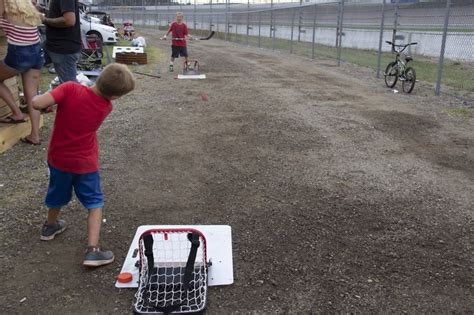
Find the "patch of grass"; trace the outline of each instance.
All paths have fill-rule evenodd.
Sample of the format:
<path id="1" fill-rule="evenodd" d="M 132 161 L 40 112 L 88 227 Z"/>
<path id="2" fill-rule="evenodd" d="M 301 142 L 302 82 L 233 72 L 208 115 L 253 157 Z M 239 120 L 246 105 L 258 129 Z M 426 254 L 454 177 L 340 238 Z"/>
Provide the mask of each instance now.
<path id="1" fill-rule="evenodd" d="M 143 72 L 153 74 L 152 72 L 156 70 L 156 66 L 162 55 L 162 50 L 152 45 L 147 45 L 144 50 L 147 55 L 147 65 L 129 65 L 130 70 Z M 125 40 L 122 38 L 115 44 L 118 46 L 131 46 L 131 41 Z M 140 28 L 153 28 L 153 26 L 148 27 L 144 26 L 140 26 Z M 110 55 L 112 55 L 112 48 L 109 46 Z M 139 34 L 139 29 L 135 28 L 137 33 Z"/>
<path id="2" fill-rule="evenodd" d="M 466 108 L 451 108 L 449 109 L 445 109 L 442 111 L 448 114 L 448 115 L 457 116 L 472 116 L 474 113 L 474 112 L 472 109 Z"/>
<path id="3" fill-rule="evenodd" d="M 39 85 L 39 90 L 44 93 L 45 92 L 49 90 L 49 86 L 52 80 L 56 78 L 57 75 L 55 74 L 51 74 L 48 72 L 48 68 L 44 68 L 44 66 L 41 71 L 41 75 Z"/>
<path id="4" fill-rule="evenodd" d="M 112 55 L 114 45 L 115 46 L 131 46 L 131 42 L 123 39 L 119 39 L 119 41 L 115 44 L 104 44 L 103 47 L 103 53 L 102 64 L 105 65 L 107 64 L 107 56 L 106 49 L 111 59 L 111 62 L 113 62 Z"/>
<path id="5" fill-rule="evenodd" d="M 299 42 L 276 38 L 273 40 L 267 37 L 261 37 L 260 39 L 256 36 L 249 36 L 232 33 L 228 33 L 227 40 L 252 46 L 258 46 L 264 48 L 290 52 L 291 50 L 294 54 L 312 58 L 313 56 L 313 51 L 312 43 L 304 42 Z M 456 89 L 470 92 L 474 92 L 474 80 L 472 80 L 472 74 L 474 71 L 474 63 L 445 60 L 443 71 L 443 84 Z M 370 68 L 376 70 L 378 53 L 374 50 L 366 50 L 350 48 L 341 48 L 341 59 L 346 62 Z M 417 74 L 417 79 L 429 83 L 435 84 L 437 77 L 437 58 L 430 58 L 419 56 L 415 56 L 414 60 L 409 65 L 414 68 Z M 314 48 L 314 56 L 317 58 L 324 58 L 337 59 L 337 48 L 320 44 L 316 44 Z M 395 56 L 390 53 L 383 53 L 381 59 L 381 73 L 383 73 L 387 64 L 395 59 Z M 224 34 L 220 33 L 215 35 L 217 38 L 224 39 Z"/>
<path id="6" fill-rule="evenodd" d="M 148 62 L 147 66 L 152 68 L 156 66 L 162 54 L 162 50 L 156 47 L 152 46 L 147 46 L 145 50 L 147 54 Z"/>

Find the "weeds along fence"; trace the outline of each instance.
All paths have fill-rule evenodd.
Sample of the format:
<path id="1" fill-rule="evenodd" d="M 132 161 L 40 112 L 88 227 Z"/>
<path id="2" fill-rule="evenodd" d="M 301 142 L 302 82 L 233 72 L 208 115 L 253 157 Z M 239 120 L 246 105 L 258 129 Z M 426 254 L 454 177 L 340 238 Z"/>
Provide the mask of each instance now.
<path id="1" fill-rule="evenodd" d="M 335 2 L 313 3 L 302 2 L 290 3 L 244 4 L 214 3 L 174 6 L 106 6 L 99 8 L 110 12 L 114 21 L 120 23 L 128 20 L 136 25 L 164 29 L 172 22 L 177 11 L 182 11 L 185 15 L 185 21 L 194 33 L 204 33 L 215 30 L 217 38 L 246 45 L 283 51 L 313 58 L 333 58 L 339 66 L 343 61 L 373 68 L 377 78 L 382 77 L 386 66 L 392 59 L 391 48 L 385 41 L 394 41 L 398 44 L 413 42 L 419 43 L 407 49 L 407 54 L 414 56 L 414 63 L 419 79 L 433 84 L 435 93 L 439 94 L 443 85 L 470 95 L 474 89 L 474 0 L 438 0 L 426 2 L 407 3 L 403 0 L 340 0 Z"/>

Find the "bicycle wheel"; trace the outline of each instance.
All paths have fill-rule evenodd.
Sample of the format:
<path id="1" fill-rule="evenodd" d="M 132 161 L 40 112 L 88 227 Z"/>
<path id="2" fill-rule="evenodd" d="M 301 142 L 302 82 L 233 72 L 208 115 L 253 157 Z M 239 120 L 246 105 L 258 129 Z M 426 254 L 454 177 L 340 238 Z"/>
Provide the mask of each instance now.
<path id="1" fill-rule="evenodd" d="M 405 93 L 411 93 L 415 85 L 416 79 L 416 73 L 414 69 L 410 67 L 408 67 L 405 71 L 404 75 L 404 79 L 402 83 L 402 88 Z"/>
<path id="2" fill-rule="evenodd" d="M 387 65 L 384 75 L 385 77 L 385 82 L 387 86 L 387 87 L 392 88 L 396 85 L 398 78 L 398 67 L 396 62 L 392 62 Z"/>

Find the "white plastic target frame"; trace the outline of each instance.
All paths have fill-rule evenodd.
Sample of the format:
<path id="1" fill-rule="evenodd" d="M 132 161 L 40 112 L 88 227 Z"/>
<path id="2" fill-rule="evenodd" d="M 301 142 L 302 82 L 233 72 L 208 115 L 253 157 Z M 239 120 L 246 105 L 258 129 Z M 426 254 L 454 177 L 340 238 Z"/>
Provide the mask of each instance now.
<path id="1" fill-rule="evenodd" d="M 178 74 L 177 78 L 180 79 L 206 79 L 206 75 L 205 74 L 201 74 L 197 75 L 198 74 L 188 75 L 182 74 Z"/>
<path id="2" fill-rule="evenodd" d="M 125 46 L 115 46 L 114 48 L 113 46 L 112 58 L 116 59 L 116 54 L 125 52 L 128 53 L 144 53 L 144 47 Z"/>
<path id="3" fill-rule="evenodd" d="M 200 231 L 206 239 L 207 251 L 207 258 L 211 263 L 208 272 L 208 286 L 229 285 L 233 283 L 233 268 L 232 245 L 232 238 L 231 227 L 226 225 L 144 225 L 138 227 L 122 267 L 121 273 L 128 272 L 132 274 L 133 280 L 127 283 L 120 283 L 116 281 L 115 288 L 138 288 L 139 276 L 139 270 L 135 265 L 140 256 L 137 253 L 140 236 L 146 231 L 152 229 L 182 229 L 191 228 Z M 134 252 L 136 255 L 134 258 Z"/>

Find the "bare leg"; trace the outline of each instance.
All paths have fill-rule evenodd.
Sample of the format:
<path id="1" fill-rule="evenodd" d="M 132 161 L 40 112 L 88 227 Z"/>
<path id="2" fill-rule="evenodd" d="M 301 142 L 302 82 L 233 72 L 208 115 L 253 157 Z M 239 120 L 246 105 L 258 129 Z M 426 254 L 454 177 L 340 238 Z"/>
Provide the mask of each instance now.
<path id="1" fill-rule="evenodd" d="M 173 57 L 172 56 L 170 62 L 169 66 L 169 70 L 170 72 L 174 71 L 174 64 L 175 58 Z"/>
<path id="2" fill-rule="evenodd" d="M 36 143 L 40 143 L 39 135 L 40 113 L 39 111 L 34 109 L 32 105 L 32 101 L 33 97 L 37 95 L 38 88 L 40 75 L 40 70 L 35 69 L 31 69 L 26 72 L 22 74 L 23 86 L 26 101 L 28 106 L 29 114 L 31 122 L 31 132 L 28 138 L 31 142 Z"/>
<path id="3" fill-rule="evenodd" d="M 102 208 L 93 208 L 89 209 L 88 224 L 88 244 L 83 263 L 84 266 L 92 267 L 96 267 L 108 264 L 114 261 L 114 256 L 113 252 L 101 250 L 98 246 L 100 233 L 101 224 L 102 216 Z"/>
<path id="4" fill-rule="evenodd" d="M 102 208 L 92 208 L 94 209 L 89 209 L 88 222 L 88 246 L 97 246 L 99 241 L 101 225 L 102 217 Z"/>
<path id="5" fill-rule="evenodd" d="M 49 208 L 47 220 L 47 224 L 50 225 L 56 223 L 57 219 L 59 215 L 60 211 L 61 208 Z"/>
<path id="6" fill-rule="evenodd" d="M 5 80 L 11 78 L 19 73 L 14 69 L 9 67 L 4 63 L 0 61 L 0 98 L 4 100 L 5 102 L 10 108 L 12 112 L 11 117 L 16 120 L 21 120 L 25 118 L 25 117 L 15 102 L 14 98 L 10 90 L 4 83 Z"/>

